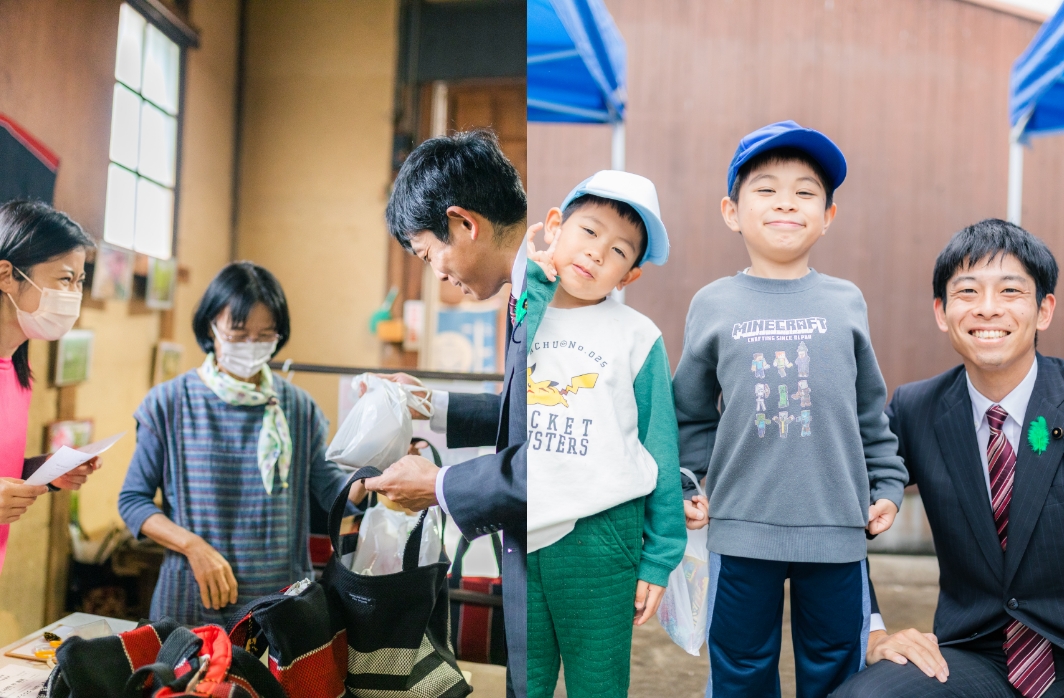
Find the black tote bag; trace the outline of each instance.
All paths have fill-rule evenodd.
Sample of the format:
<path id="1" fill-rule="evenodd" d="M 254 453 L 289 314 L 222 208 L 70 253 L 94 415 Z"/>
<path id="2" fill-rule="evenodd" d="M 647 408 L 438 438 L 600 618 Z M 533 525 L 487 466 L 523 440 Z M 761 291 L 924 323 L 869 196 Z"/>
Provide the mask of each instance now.
<path id="1" fill-rule="evenodd" d="M 347 629 L 348 659 L 346 689 L 353 698 L 376 698 L 383 691 L 404 691 L 417 698 L 461 698 L 472 691 L 458 667 L 450 641 L 450 625 L 447 580 L 449 562 L 444 551 L 437 563 L 419 567 L 419 553 L 425 518 L 423 512 L 405 547 L 402 572 L 376 576 L 360 575 L 346 568 L 340 558 L 348 551 L 342 544 L 339 530 L 349 491 L 354 482 L 382 474 L 376 468 L 364 467 L 355 472 L 335 500 L 329 515 L 329 532 L 334 552 L 326 567 L 321 582 L 328 594 L 334 612 L 338 613 Z"/>

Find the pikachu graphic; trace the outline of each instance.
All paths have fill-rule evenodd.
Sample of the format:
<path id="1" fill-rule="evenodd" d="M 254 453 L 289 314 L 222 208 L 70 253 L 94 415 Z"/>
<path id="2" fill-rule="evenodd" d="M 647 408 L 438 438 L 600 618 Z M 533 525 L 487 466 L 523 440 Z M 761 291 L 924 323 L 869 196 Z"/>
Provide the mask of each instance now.
<path id="1" fill-rule="evenodd" d="M 560 404 L 568 409 L 569 406 L 565 396 L 577 393 L 581 389 L 593 389 L 597 383 L 598 373 L 583 374 L 571 378 L 569 385 L 560 388 L 558 382 L 548 379 L 539 381 L 532 379 L 536 366 L 534 365 L 526 369 L 527 383 L 527 405 L 555 406 Z"/>

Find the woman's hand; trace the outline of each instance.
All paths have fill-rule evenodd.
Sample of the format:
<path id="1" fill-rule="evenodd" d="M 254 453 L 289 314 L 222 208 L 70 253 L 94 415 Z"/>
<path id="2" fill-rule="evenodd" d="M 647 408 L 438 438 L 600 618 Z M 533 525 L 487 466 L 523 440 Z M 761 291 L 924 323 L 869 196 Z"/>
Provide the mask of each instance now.
<path id="1" fill-rule="evenodd" d="M 539 230 L 544 229 L 544 223 L 536 223 L 529 227 L 526 234 L 527 255 L 529 259 L 537 263 L 543 270 L 549 281 L 553 282 L 557 277 L 557 271 L 553 261 L 553 255 L 560 236 L 554 235 L 549 231 L 545 231 L 545 241 L 548 245 L 548 249 L 541 251 L 537 250 L 535 246 L 534 237 Z"/>
<path id="2" fill-rule="evenodd" d="M 348 497 L 348 501 L 357 506 L 365 499 L 368 493 L 364 484 L 364 480 L 359 480 L 351 485 Z"/>
<path id="3" fill-rule="evenodd" d="M 0 524 L 9 524 L 17 521 L 34 502 L 38 496 L 45 494 L 49 490 L 43 485 L 34 486 L 25 484 L 20 478 L 0 478 Z"/>
<path id="4" fill-rule="evenodd" d="M 87 481 L 88 477 L 102 466 L 99 456 L 96 456 L 70 471 L 64 475 L 52 481 L 52 485 L 58 488 L 68 490 L 78 490 Z"/>
<path id="5" fill-rule="evenodd" d="M 200 589 L 202 604 L 207 608 L 218 610 L 227 605 L 236 603 L 238 596 L 238 586 L 230 566 L 223 556 L 199 536 L 194 536 L 187 544 L 185 553 Z"/>

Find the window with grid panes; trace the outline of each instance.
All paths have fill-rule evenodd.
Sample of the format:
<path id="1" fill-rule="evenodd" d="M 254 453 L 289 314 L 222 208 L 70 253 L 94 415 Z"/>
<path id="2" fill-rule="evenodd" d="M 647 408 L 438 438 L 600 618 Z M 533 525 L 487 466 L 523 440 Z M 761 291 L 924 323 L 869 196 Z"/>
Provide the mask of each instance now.
<path id="1" fill-rule="evenodd" d="M 124 3 L 120 9 L 118 40 L 113 99 L 104 235 L 106 242 L 166 260 L 172 256 L 173 243 L 181 59 L 181 48 L 129 5 Z"/>

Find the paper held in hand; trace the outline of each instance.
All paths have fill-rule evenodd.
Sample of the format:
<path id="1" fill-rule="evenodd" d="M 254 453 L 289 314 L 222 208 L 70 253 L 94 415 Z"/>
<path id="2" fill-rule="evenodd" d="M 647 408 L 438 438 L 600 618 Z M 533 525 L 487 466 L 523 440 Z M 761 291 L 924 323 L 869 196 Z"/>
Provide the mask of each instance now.
<path id="1" fill-rule="evenodd" d="M 122 432 L 109 438 L 75 449 L 63 446 L 55 453 L 36 471 L 25 481 L 26 484 L 35 485 L 44 485 L 52 481 L 107 450 L 127 433 Z"/>

